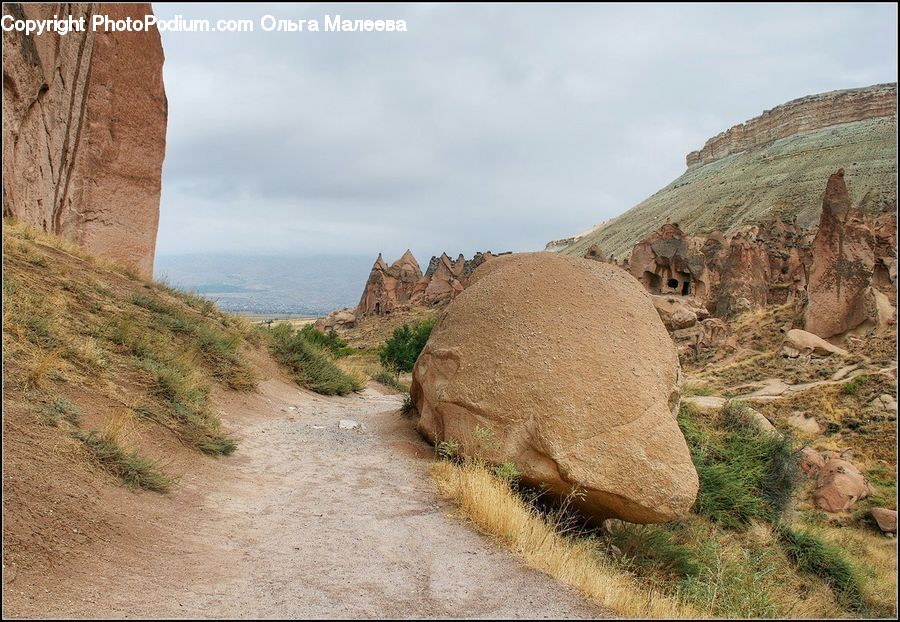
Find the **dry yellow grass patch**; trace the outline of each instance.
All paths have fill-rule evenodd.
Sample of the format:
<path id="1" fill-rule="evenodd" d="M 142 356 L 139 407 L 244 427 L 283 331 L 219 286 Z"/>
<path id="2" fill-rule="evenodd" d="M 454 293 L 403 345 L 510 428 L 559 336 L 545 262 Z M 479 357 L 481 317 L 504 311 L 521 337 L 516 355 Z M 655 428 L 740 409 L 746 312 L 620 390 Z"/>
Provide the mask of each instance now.
<path id="1" fill-rule="evenodd" d="M 475 463 L 467 463 L 461 466 L 442 460 L 432 465 L 432 476 L 441 494 L 457 504 L 465 517 L 472 521 L 481 531 L 498 539 L 522 558 L 526 564 L 574 587 L 602 606 L 620 616 L 638 618 L 689 618 L 698 616 L 699 612 L 679 600 L 648 588 L 606 562 L 600 553 L 586 542 L 561 535 L 555 525 L 550 524 L 529 507 L 507 486 L 496 479 L 486 466 Z"/>
<path id="2" fill-rule="evenodd" d="M 893 611 L 893 615 L 897 616 L 898 564 L 897 538 L 889 539 L 878 533 L 840 527 L 827 527 L 821 530 L 823 539 L 850 553 L 855 560 L 864 560 L 859 569 L 866 579 L 861 585 L 865 600 L 877 608 L 876 612 L 879 616 L 888 611 Z"/>

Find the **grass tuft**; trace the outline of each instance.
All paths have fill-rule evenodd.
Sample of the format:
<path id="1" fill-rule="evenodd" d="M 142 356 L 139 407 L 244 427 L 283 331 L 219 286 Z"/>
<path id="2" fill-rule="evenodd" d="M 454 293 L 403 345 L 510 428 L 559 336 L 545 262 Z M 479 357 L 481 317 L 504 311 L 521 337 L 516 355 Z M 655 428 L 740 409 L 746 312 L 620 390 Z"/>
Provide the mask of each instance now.
<path id="1" fill-rule="evenodd" d="M 121 447 L 113 436 L 96 430 L 87 433 L 81 432 L 76 432 L 72 435 L 84 444 L 87 449 L 91 452 L 100 465 L 123 481 L 128 487 L 141 488 L 162 493 L 167 492 L 176 480 L 159 469 L 157 463 L 150 461 L 139 455 L 137 451 L 128 451 Z"/>
<path id="2" fill-rule="evenodd" d="M 784 549 L 800 570 L 816 575 L 830 585 L 839 599 L 853 610 L 864 614 L 865 607 L 862 591 L 858 576 L 859 572 L 838 547 L 826 541 L 811 531 L 797 531 L 782 526 L 779 533 Z"/>
<path id="3" fill-rule="evenodd" d="M 744 529 L 756 520 L 771 522 L 778 521 L 787 508 L 793 491 L 798 481 L 795 453 L 792 448 L 790 436 L 762 434 L 742 418 L 742 404 L 734 403 L 724 409 L 715 426 L 703 425 L 695 410 L 688 406 L 683 406 L 679 414 L 679 424 L 688 443 L 700 481 L 700 488 L 695 506 L 696 511 L 725 528 Z"/>
<path id="4" fill-rule="evenodd" d="M 57 426 L 64 421 L 72 425 L 78 425 L 80 419 L 81 411 L 67 400 L 62 398 L 58 398 L 52 402 L 49 407 L 45 408 L 41 413 L 42 420 L 49 425 Z"/>
<path id="5" fill-rule="evenodd" d="M 345 395 L 351 392 L 361 390 L 364 385 L 359 378 L 342 370 L 336 365 L 330 352 L 309 341 L 303 331 L 295 331 L 288 323 L 281 323 L 268 332 L 270 336 L 271 351 L 274 357 L 291 371 L 297 383 L 315 392 L 326 395 Z"/>

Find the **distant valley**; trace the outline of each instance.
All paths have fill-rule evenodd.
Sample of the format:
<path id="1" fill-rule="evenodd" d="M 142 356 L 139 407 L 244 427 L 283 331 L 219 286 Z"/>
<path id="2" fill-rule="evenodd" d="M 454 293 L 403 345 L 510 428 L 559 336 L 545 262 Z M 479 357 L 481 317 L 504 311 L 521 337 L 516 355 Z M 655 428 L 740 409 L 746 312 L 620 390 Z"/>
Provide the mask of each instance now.
<path id="1" fill-rule="evenodd" d="M 210 254 L 186 254 L 182 255 L 160 255 L 156 257 L 154 273 L 156 278 L 180 289 L 193 291 L 215 300 L 222 309 L 234 312 L 257 314 L 289 314 L 319 316 L 339 307 L 355 307 L 371 267 L 372 259 L 367 256 L 273 256 Z"/>

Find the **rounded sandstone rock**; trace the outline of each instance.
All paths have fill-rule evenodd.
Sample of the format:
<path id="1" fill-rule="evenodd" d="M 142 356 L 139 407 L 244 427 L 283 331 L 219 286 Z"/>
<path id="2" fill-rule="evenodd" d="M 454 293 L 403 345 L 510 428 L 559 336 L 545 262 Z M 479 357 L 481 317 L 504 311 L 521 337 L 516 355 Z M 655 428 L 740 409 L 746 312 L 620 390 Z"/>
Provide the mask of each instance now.
<path id="1" fill-rule="evenodd" d="M 585 510 L 600 518 L 613 517 L 636 523 L 662 522 L 681 516 L 691 508 L 698 490 L 698 478 L 674 414 L 680 395 L 680 369 L 674 347 L 645 289 L 625 271 L 608 264 L 547 253 L 530 253 L 499 257 L 476 270 L 470 286 L 449 305 L 414 367 L 411 394 L 419 413 L 419 430 L 433 442 L 456 440 L 463 455 L 477 456 L 496 464 L 513 461 L 527 483 L 542 485 L 562 497 L 578 490 L 575 500 Z"/>

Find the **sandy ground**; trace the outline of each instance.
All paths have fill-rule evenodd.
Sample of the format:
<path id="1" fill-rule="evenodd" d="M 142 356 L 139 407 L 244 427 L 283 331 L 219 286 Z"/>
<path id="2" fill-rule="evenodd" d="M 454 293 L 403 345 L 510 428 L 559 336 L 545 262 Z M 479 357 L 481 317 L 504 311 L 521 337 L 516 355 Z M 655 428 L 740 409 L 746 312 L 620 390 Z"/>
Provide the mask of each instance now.
<path id="1" fill-rule="evenodd" d="M 603 613 L 572 590 L 541 573 L 525 568 L 518 559 L 450 514 L 453 509 L 437 497 L 428 476 L 428 450 L 397 411 L 400 396 L 383 395 L 373 388 L 349 397 L 328 398 L 309 393 L 277 378 L 263 382 L 257 394 L 222 393 L 216 396 L 224 423 L 242 440 L 234 457 L 206 461 L 185 475 L 176 490 L 152 504 L 140 542 L 132 548 L 100 547 L 63 576 L 27 590 L 4 615 L 51 617 L 206 617 L 229 618 L 446 617 L 533 618 L 598 617 Z M 339 430 L 340 419 L 353 419 L 363 425 L 362 431 Z"/>

